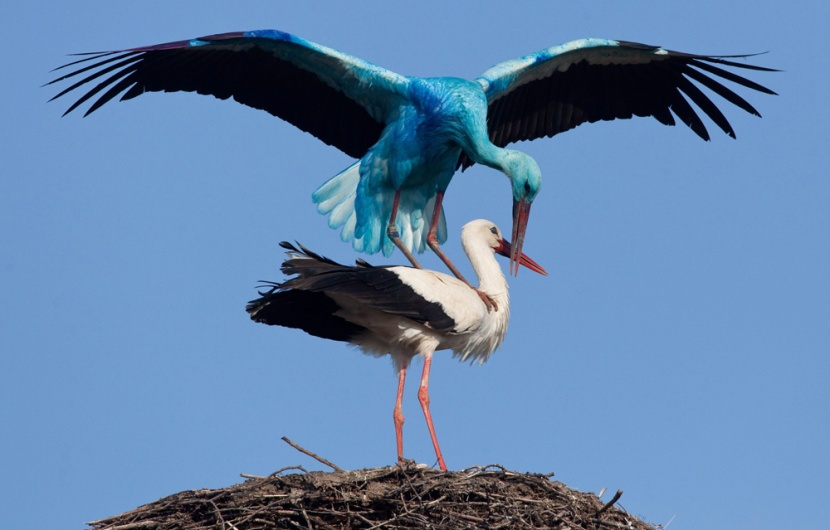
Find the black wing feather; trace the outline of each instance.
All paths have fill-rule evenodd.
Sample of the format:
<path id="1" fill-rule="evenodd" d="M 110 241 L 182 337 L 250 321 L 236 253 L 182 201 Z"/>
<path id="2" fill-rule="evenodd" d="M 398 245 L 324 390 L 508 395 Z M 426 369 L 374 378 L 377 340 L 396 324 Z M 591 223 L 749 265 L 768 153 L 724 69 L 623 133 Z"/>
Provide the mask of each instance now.
<path id="1" fill-rule="evenodd" d="M 360 336 L 366 329 L 342 318 L 335 314 L 340 308 L 335 301 L 323 293 L 299 290 L 280 290 L 275 286 L 259 298 L 248 303 L 246 309 L 254 321 L 270 325 L 274 325 L 303 330 L 311 335 L 327 339 L 349 342 Z"/>
<path id="2" fill-rule="evenodd" d="M 387 267 L 374 267 L 362 260 L 355 266 L 345 266 L 319 255 L 300 245 L 295 246 L 284 241 L 281 245 L 295 255 L 283 262 L 281 269 L 285 274 L 294 276 L 281 284 L 277 284 L 264 296 L 276 300 L 276 293 L 292 291 L 302 291 L 327 295 L 343 295 L 364 306 L 394 315 L 405 317 L 438 330 L 452 330 L 456 322 L 445 313 L 440 304 L 428 301 L 419 295 L 397 275 Z M 262 305 L 260 299 L 249 303 L 249 311 Z"/>
<path id="3" fill-rule="evenodd" d="M 759 115 L 751 105 L 719 81 L 724 80 L 771 95 L 776 93 L 755 82 L 715 65 L 759 71 L 776 71 L 768 68 L 736 62 L 723 57 L 705 56 L 668 51 L 668 57 L 656 55 L 654 61 L 642 64 L 593 64 L 586 60 L 573 63 L 564 71 L 552 71 L 550 75 L 513 88 L 490 102 L 488 113 L 488 125 L 491 142 L 502 147 L 513 142 L 553 136 L 582 124 L 641 116 L 651 116 L 667 126 L 676 124 L 672 113 L 704 140 L 709 140 L 709 134 L 701 118 L 689 100 L 727 134 L 734 137 L 734 131 L 718 106 L 691 81 L 697 82 L 745 111 Z M 626 46 L 652 50 L 658 48 L 632 43 L 621 43 Z M 472 163 L 463 156 L 460 164 L 465 167 Z M 749 56 L 729 56 L 729 58 L 743 58 Z"/>
<path id="4" fill-rule="evenodd" d="M 109 88 L 84 115 L 90 114 L 125 90 L 122 100 L 127 100 L 148 92 L 168 92 L 183 91 L 215 96 L 220 99 L 232 98 L 242 104 L 265 111 L 286 121 L 356 158 L 361 157 L 380 137 L 384 124 L 373 118 L 364 107 L 319 79 L 316 75 L 255 46 L 246 49 L 214 48 L 207 46 L 190 47 L 184 42 L 141 49 L 95 54 L 60 67 L 82 66 L 48 83 L 52 84 L 100 68 L 54 97 L 58 98 L 93 81 L 101 82 L 81 96 L 65 113 L 70 112 L 103 90 Z"/>

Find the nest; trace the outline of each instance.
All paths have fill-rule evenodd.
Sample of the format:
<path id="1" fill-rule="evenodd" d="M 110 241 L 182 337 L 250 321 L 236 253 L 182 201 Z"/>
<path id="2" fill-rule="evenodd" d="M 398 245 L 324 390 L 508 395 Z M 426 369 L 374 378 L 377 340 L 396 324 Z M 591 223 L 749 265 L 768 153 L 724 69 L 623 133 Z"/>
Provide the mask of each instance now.
<path id="1" fill-rule="evenodd" d="M 394 466 L 353 471 L 307 472 L 299 467 L 286 468 L 266 477 L 245 476 L 246 482 L 222 489 L 187 491 L 172 495 L 120 515 L 88 523 L 95 530 L 261 530 L 282 528 L 333 529 L 429 528 L 434 529 L 484 528 L 489 529 L 625 529 L 652 530 L 656 528 L 614 506 L 621 492 L 604 504 L 596 495 L 571 490 L 561 483 L 551 480 L 551 475 L 512 472 L 496 465 L 455 472 L 442 472 L 408 462 Z"/>

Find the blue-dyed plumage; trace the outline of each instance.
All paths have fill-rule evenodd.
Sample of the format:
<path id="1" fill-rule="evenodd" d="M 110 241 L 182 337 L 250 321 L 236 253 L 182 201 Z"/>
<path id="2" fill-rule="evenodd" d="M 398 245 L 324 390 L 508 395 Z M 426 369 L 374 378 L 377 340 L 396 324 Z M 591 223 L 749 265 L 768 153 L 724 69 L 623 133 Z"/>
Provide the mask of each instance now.
<path id="1" fill-rule="evenodd" d="M 151 91 L 191 91 L 235 100 L 279 117 L 360 160 L 324 184 L 312 196 L 320 212 L 329 215 L 329 224 L 359 251 L 391 253 L 393 246 L 386 234 L 395 194 L 401 195 L 395 224 L 406 247 L 420 252 L 424 249 L 434 210 L 457 169 L 477 162 L 500 170 L 510 178 L 514 208 L 514 245 L 519 251 L 529 208 L 541 188 L 541 173 L 535 161 L 524 153 L 503 148 L 509 143 L 558 134 L 586 122 L 645 116 L 673 126 L 675 115 L 706 141 L 709 133 L 686 97 L 732 137 L 735 133 L 717 106 L 691 81 L 696 82 L 749 113 L 759 114 L 747 101 L 719 82 L 719 78 L 765 93 L 774 92 L 716 65 L 762 71 L 769 69 L 732 61 L 727 57 L 694 55 L 646 45 L 605 39 L 583 39 L 548 48 L 492 67 L 475 80 L 405 77 L 352 56 L 275 29 L 221 34 L 114 52 L 96 53 L 67 65 L 76 68 L 49 84 L 82 74 L 86 76 L 59 93 L 56 98 L 94 80 L 94 87 L 67 109 L 67 113 L 99 94 L 87 114 L 119 95 L 123 101 Z M 438 242 L 446 240 L 446 226 L 442 210 L 435 228 Z"/>
<path id="2" fill-rule="evenodd" d="M 408 103 L 400 108 L 397 119 L 385 127 L 379 139 L 362 158 L 358 166 L 337 176 L 315 192 L 312 197 L 321 213 L 331 213 L 335 206 L 346 207 L 332 199 L 337 196 L 354 203 L 354 227 L 347 223 L 346 212 L 342 210 L 330 218 L 330 226 L 335 228 L 345 225 L 341 235 L 346 241 L 352 236 L 356 250 L 372 254 L 381 250 L 388 256 L 395 247 L 385 234 L 386 225 L 391 216 L 394 191 L 402 190 L 396 223 L 405 245 L 417 251 L 423 251 L 432 209 L 431 203 L 438 192 L 445 191 L 457 168 L 461 152 L 478 153 L 480 144 L 489 142 L 484 128 L 475 125 L 486 123 L 487 104 L 480 86 L 473 82 L 450 78 L 419 79 L 411 78 L 407 94 Z M 439 242 L 446 240 L 446 224 L 442 219 L 438 233 Z M 355 178 L 354 169 L 359 170 L 359 178 Z"/>

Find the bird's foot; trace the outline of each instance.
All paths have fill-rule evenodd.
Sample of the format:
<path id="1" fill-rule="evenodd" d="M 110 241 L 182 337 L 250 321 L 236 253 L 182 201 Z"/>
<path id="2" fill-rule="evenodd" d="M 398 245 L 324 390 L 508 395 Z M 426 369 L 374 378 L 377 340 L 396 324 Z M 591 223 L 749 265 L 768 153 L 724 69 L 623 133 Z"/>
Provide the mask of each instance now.
<path id="1" fill-rule="evenodd" d="M 493 310 L 498 311 L 498 305 L 490 296 L 476 288 L 472 288 L 480 298 L 487 308 L 488 312 Z"/>

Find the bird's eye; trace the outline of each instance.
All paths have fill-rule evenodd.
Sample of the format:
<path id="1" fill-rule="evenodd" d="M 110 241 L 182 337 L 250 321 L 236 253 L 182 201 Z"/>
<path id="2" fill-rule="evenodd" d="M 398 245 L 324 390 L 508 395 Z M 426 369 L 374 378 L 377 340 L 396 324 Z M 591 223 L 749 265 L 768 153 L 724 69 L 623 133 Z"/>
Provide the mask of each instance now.
<path id="1" fill-rule="evenodd" d="M 525 182 L 524 185 L 525 194 L 530 192 L 530 187 L 529 182 Z"/>
<path id="2" fill-rule="evenodd" d="M 497 235 L 498 235 L 498 230 L 496 226 L 492 226 L 490 230 L 492 234 Z"/>

